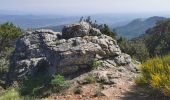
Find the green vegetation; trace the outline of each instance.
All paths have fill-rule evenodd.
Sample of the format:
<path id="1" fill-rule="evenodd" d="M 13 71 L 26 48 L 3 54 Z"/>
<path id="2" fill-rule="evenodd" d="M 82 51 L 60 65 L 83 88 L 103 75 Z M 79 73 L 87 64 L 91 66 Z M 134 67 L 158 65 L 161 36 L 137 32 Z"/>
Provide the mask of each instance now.
<path id="1" fill-rule="evenodd" d="M 146 32 L 150 35 L 146 35 L 146 38 L 145 36 L 144 41 L 151 55 L 152 56 L 159 55 L 163 55 L 169 53 L 170 49 L 170 44 L 169 46 L 170 42 L 170 20 L 166 20 L 158 22 L 156 26 Z"/>
<path id="2" fill-rule="evenodd" d="M 146 31 L 146 34 L 145 34 L 138 38 L 134 39 L 136 41 L 141 41 L 146 45 L 146 49 L 147 48 L 151 58 L 152 57 L 153 57 L 157 55 L 165 55 L 169 53 L 170 49 L 170 44 L 169 46 L 170 42 L 170 19 L 166 19 L 168 20 L 164 20 L 157 22 L 156 26 Z"/>
<path id="3" fill-rule="evenodd" d="M 47 95 L 49 94 L 44 94 L 43 92 L 49 93 L 56 92 L 61 92 L 61 91 L 66 89 L 70 86 L 69 85 L 65 80 L 63 76 L 59 75 L 54 75 L 53 77 L 40 75 L 40 76 L 25 78 L 21 84 L 21 86 L 20 91 L 21 95 L 39 96 Z"/>
<path id="4" fill-rule="evenodd" d="M 96 79 L 91 75 L 87 75 L 89 76 L 84 77 L 84 81 L 85 80 L 87 84 L 95 83 L 96 81 Z"/>
<path id="5" fill-rule="evenodd" d="M 17 82 L 17 86 L 14 85 L 10 88 L 4 91 L 6 92 L 2 92 L 2 94 L 0 94 L 0 100 L 33 100 L 38 97 L 39 98 L 49 95 L 54 92 L 56 93 L 61 92 L 66 89 L 69 88 L 69 83 L 67 83 L 63 76 L 59 75 L 55 75 L 52 77 L 45 75 L 39 75 L 35 77 L 31 77 L 25 78 L 25 79 L 18 83 Z M 77 90 L 76 93 L 81 92 Z"/>
<path id="6" fill-rule="evenodd" d="M 97 69 L 102 63 L 96 59 L 93 59 L 90 65 L 91 68 L 93 69 Z"/>
<path id="7" fill-rule="evenodd" d="M 157 22 L 156 26 L 153 27 L 146 31 L 146 34 L 132 40 L 129 40 L 125 38 L 122 38 L 122 37 L 118 39 L 118 43 L 122 51 L 130 55 L 137 60 L 143 62 L 141 66 L 141 76 L 135 79 L 136 83 L 144 88 L 150 88 L 145 91 L 149 94 L 154 94 L 154 96 L 158 95 L 158 92 L 166 96 L 170 96 L 170 53 L 169 55 L 170 47 L 170 19 L 166 19 L 168 20 L 164 20 Z"/>
<path id="8" fill-rule="evenodd" d="M 21 100 L 21 96 L 20 96 L 18 91 L 12 88 L 12 89 L 7 90 L 3 93 L 0 95 L 0 100 Z"/>
<path id="9" fill-rule="evenodd" d="M 99 28 L 102 33 L 111 37 L 115 39 L 117 34 L 116 34 L 115 30 L 111 31 L 108 25 L 104 24 L 99 27 Z"/>
<path id="10" fill-rule="evenodd" d="M 80 87 L 78 87 L 74 88 L 74 92 L 73 90 L 74 94 L 82 94 L 83 91 L 82 90 Z"/>
<path id="11" fill-rule="evenodd" d="M 53 92 L 61 92 L 63 90 L 68 88 L 69 86 L 69 85 L 65 80 L 63 76 L 57 75 L 56 75 L 53 77 L 45 75 L 38 75 L 34 77 L 28 77 L 23 80 L 17 84 L 20 86 L 17 86 L 13 87 L 18 94 L 19 97 L 25 100 L 32 100 L 37 97 L 39 98 L 49 95 Z M 10 91 L 9 95 L 11 93 Z M 17 90 L 19 91 L 16 91 Z M 6 95 L 6 92 L 5 93 Z"/>
<path id="12" fill-rule="evenodd" d="M 132 58 L 137 60 L 138 61 L 142 62 L 147 60 L 148 58 L 149 60 L 149 53 L 144 43 L 140 41 L 129 41 L 128 39 L 121 37 L 117 40 L 121 50 L 122 50 L 122 52 L 126 53 L 130 55 L 131 55 Z"/>
<path id="13" fill-rule="evenodd" d="M 31 77 L 25 78 L 22 82 L 21 84 L 20 82 L 20 86 L 21 86 L 19 90 L 20 90 L 21 95 L 26 95 L 37 96 L 41 94 L 42 94 L 44 88 L 50 81 L 50 77 L 45 76 L 47 77 L 40 75 L 42 76 Z"/>
<path id="14" fill-rule="evenodd" d="M 13 41 L 15 41 L 21 34 L 21 29 L 15 26 L 14 24 L 10 23 L 6 22 L 8 23 L 5 23 L 1 25 L 0 26 L 0 46 L 1 44 L 0 49 L 0 53 L 7 47 L 13 47 Z"/>
<path id="15" fill-rule="evenodd" d="M 165 19 L 167 20 L 161 20 L 155 24 L 157 25 L 147 30 L 145 34 L 137 38 L 130 40 L 120 37 L 122 38 L 117 39 L 118 41 L 118 43 L 122 51 L 130 55 L 135 59 L 142 62 L 147 60 L 149 58 L 154 57 L 158 55 L 167 55 L 169 53 L 170 49 L 170 19 Z"/>
<path id="16" fill-rule="evenodd" d="M 5 47 L 3 53 L 3 55 L 0 59 L 0 74 L 4 74 L 7 73 L 8 69 L 10 56 L 11 54 L 14 50 L 14 48 L 12 47 Z"/>
<path id="17" fill-rule="evenodd" d="M 162 57 L 156 57 L 151 59 L 147 61 L 141 65 L 141 74 L 142 74 L 138 79 L 137 77 L 136 83 L 142 85 L 147 85 L 151 86 L 153 90 L 158 91 L 163 94 L 167 96 L 170 96 L 170 53 L 169 55 Z"/>
<path id="18" fill-rule="evenodd" d="M 7 22 L 8 23 L 1 24 L 0 27 L 0 46 L 1 44 L 0 49 L 0 84 L 3 88 L 5 83 L 5 81 L 4 83 L 6 74 L 8 71 L 8 70 L 10 63 L 9 61 L 11 54 L 14 50 L 14 44 L 16 40 L 21 34 L 22 30 L 18 27 L 11 23 Z M 20 100 L 21 98 L 18 91 L 16 90 L 18 89 L 11 88 L 13 89 L 5 90 L 5 91 L 2 95 L 1 93 L 0 99 L 1 100 Z M 1 92 L 1 89 L 0 91 Z"/>
<path id="19" fill-rule="evenodd" d="M 53 92 L 60 92 L 68 88 L 69 88 L 69 83 L 67 82 L 66 81 L 64 77 L 65 76 L 58 75 L 53 76 L 53 79 L 51 81 L 51 83 Z"/>
<path id="20" fill-rule="evenodd" d="M 19 91 L 17 91 L 19 90 L 15 88 L 17 87 L 12 87 L 6 90 L 0 94 L 0 100 L 35 100 L 35 98 L 30 96 L 21 96 Z"/>
<path id="21" fill-rule="evenodd" d="M 122 36 L 124 36 L 130 39 L 140 36 L 140 35 L 145 33 L 146 30 L 152 27 L 154 27 L 156 22 L 167 18 L 162 17 L 154 16 L 152 17 L 151 17 L 147 19 L 141 19 L 139 18 L 135 19 L 128 24 L 123 26 L 118 27 L 116 28 L 116 32 L 120 34 Z"/>
<path id="22" fill-rule="evenodd" d="M 6 66 L 2 64 L 0 64 L 0 74 L 3 74 L 8 72 L 8 66 Z"/>
<path id="23" fill-rule="evenodd" d="M 3 88 L 5 81 L 4 83 L 6 74 L 8 71 L 8 70 L 10 63 L 9 61 L 11 54 L 14 50 L 14 44 L 16 40 L 21 34 L 21 29 L 13 24 L 11 23 L 3 23 L 5 24 L 1 24 L 0 27 L 0 84 Z"/>
<path id="24" fill-rule="evenodd" d="M 101 33 L 102 33 L 109 36 L 113 38 L 116 38 L 116 34 L 117 35 L 114 29 L 112 30 L 110 29 L 108 25 L 104 24 L 98 24 L 96 20 L 94 21 L 93 22 L 90 16 L 84 19 L 83 18 L 83 17 L 80 18 L 80 22 L 83 21 L 87 22 L 88 23 L 93 27 L 99 29 L 100 29 Z"/>

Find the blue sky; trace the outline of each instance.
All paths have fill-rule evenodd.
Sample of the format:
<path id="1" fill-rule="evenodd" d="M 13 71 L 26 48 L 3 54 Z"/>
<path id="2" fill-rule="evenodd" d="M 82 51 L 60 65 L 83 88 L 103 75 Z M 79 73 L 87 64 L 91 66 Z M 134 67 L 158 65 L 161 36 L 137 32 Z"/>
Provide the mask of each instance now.
<path id="1" fill-rule="evenodd" d="M 9 10 L 21 12 L 30 13 L 37 13 L 35 12 L 50 14 L 87 14 L 106 13 L 146 13 L 163 12 L 168 13 L 170 10 L 170 0 L 0 0 L 0 10 Z"/>

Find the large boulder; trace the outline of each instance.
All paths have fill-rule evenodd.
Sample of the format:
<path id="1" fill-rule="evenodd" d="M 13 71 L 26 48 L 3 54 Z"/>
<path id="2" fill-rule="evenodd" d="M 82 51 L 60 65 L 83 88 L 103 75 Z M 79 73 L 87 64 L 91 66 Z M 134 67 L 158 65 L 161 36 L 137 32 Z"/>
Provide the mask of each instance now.
<path id="1" fill-rule="evenodd" d="M 101 35 L 101 33 L 99 29 L 93 28 L 86 22 L 80 22 L 80 23 L 68 25 L 66 27 L 65 25 L 62 31 L 63 37 L 64 38 L 68 38 L 79 37 L 88 36 L 86 35 L 90 36 L 94 36 Z"/>
<path id="2" fill-rule="evenodd" d="M 78 72 L 82 69 L 87 69 L 91 67 L 89 66 L 94 59 L 97 59 L 103 61 L 103 67 L 114 66 L 114 67 L 123 66 L 130 66 L 126 69 L 133 71 L 136 67 L 131 60 L 130 56 L 126 54 L 122 53 L 116 41 L 112 38 L 101 33 L 100 30 L 91 27 L 88 23 L 84 22 L 80 22 L 82 23 L 69 25 L 65 27 L 64 26 L 63 33 L 58 32 L 54 32 L 51 30 L 38 30 L 31 32 L 26 32 L 20 37 L 16 43 L 16 48 L 11 59 L 11 65 L 8 77 L 8 80 L 12 80 L 20 78 L 22 78 L 25 76 L 34 75 L 40 71 L 44 71 L 46 73 L 51 74 L 55 74 L 57 73 L 65 75 L 73 74 Z"/>

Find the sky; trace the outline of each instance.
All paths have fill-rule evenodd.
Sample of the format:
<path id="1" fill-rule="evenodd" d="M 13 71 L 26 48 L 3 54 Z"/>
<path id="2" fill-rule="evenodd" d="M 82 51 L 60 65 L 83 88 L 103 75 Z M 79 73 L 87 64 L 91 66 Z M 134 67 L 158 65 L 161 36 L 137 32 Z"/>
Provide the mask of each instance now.
<path id="1" fill-rule="evenodd" d="M 53 14 L 88 14 L 107 13 L 151 13 L 162 12 L 166 13 L 170 12 L 170 0 L 0 0 L 0 10 L 3 11 L 11 11 L 27 13 L 34 13 Z"/>

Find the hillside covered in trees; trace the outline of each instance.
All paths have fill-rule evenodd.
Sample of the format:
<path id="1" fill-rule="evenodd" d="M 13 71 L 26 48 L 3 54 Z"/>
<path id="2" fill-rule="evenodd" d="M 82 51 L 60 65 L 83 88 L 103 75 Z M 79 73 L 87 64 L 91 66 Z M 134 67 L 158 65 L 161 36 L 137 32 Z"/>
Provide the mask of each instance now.
<path id="1" fill-rule="evenodd" d="M 166 19 L 165 17 L 153 16 L 154 17 L 146 18 L 141 18 L 135 19 L 126 25 L 115 28 L 116 32 L 121 36 L 122 36 L 126 37 L 130 39 L 140 36 L 140 35 L 145 33 L 146 30 L 155 26 L 158 20 L 159 21 Z"/>
<path id="2" fill-rule="evenodd" d="M 156 25 L 155 27 L 154 25 L 154 27 L 147 30 L 146 33 L 137 38 L 134 39 L 134 41 L 139 41 L 143 42 L 146 46 L 146 48 L 147 48 L 150 55 L 151 56 L 161 55 L 165 55 L 169 53 L 170 51 L 170 19 L 165 19 L 167 20 L 158 21 Z"/>

